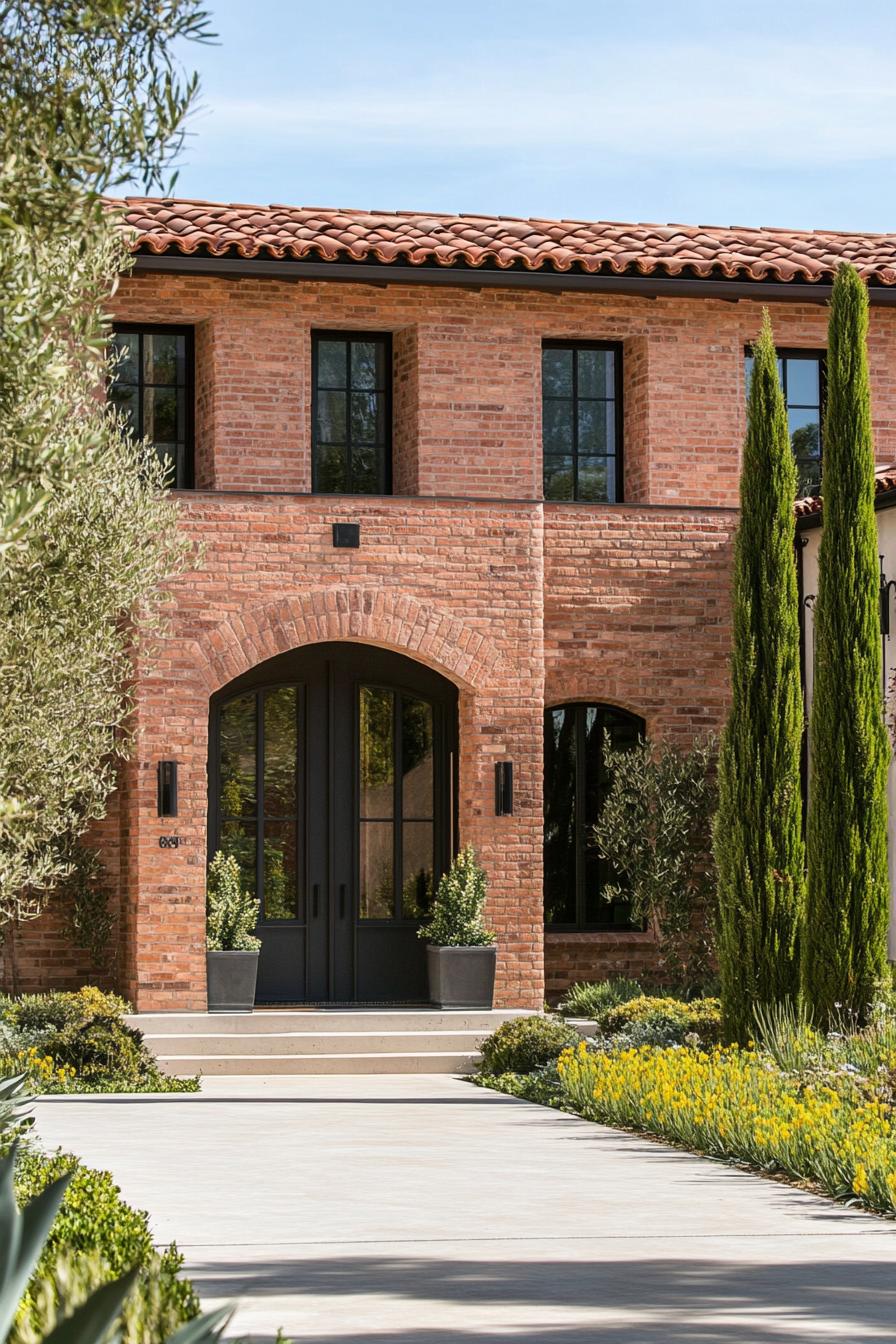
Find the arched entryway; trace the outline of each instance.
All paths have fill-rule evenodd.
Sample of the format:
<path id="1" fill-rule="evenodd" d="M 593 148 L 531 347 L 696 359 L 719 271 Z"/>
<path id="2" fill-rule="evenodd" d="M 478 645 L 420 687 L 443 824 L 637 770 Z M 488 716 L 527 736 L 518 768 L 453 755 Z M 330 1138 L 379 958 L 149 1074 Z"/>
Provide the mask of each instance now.
<path id="1" fill-rule="evenodd" d="M 209 854 L 220 848 L 237 856 L 245 883 L 260 899 L 259 935 L 262 941 L 257 998 L 260 1003 L 420 1002 L 426 999 L 425 950 L 416 933 L 436 881 L 450 860 L 455 834 L 457 691 L 446 678 L 405 656 L 363 644 L 333 642 L 291 651 L 262 663 L 218 692 L 211 700 L 209 779 Z"/>

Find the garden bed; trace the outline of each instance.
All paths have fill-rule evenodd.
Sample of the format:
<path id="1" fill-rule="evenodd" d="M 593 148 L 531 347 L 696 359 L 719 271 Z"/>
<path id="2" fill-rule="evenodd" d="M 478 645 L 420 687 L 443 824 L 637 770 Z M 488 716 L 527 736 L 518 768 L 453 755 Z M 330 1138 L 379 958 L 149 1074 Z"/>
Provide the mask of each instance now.
<path id="1" fill-rule="evenodd" d="M 71 1154 L 57 1153 L 49 1157 L 28 1144 L 19 1152 L 15 1174 L 15 1192 L 20 1208 L 33 1199 L 53 1181 L 69 1171 L 73 1173 L 36 1270 L 21 1301 L 7 1344 L 39 1344 L 55 1325 L 93 1292 L 135 1266 L 139 1271 L 136 1282 L 125 1303 L 121 1318 L 121 1344 L 162 1344 L 177 1328 L 199 1315 L 199 1300 L 190 1280 L 180 1277 L 183 1259 L 174 1243 L 160 1251 L 154 1246 L 146 1214 L 126 1204 L 110 1174 L 84 1166 Z"/>
<path id="2" fill-rule="evenodd" d="M 651 1135 L 703 1155 L 749 1167 L 759 1173 L 792 1181 L 889 1217 L 896 1216 L 896 1018 L 890 1008 L 882 1008 L 866 1029 L 821 1034 L 788 1012 L 765 1022 L 758 1047 L 745 1048 L 696 1040 L 631 1042 L 631 1032 L 663 1017 L 673 1028 L 676 1013 L 665 1000 L 632 1000 L 619 1032 L 551 1051 L 557 1028 L 531 1029 L 545 1043 L 541 1058 L 532 1039 L 522 1048 L 517 1033 L 483 1046 L 484 1070 L 475 1082 L 507 1094 L 568 1111 L 594 1122 Z M 708 1008 L 687 1006 L 691 1021 L 702 1020 L 711 1037 L 716 1025 Z M 604 1014 L 605 1022 L 621 1019 L 618 1008 Z M 487 1072 L 491 1060 L 501 1066 Z"/>
<path id="3" fill-rule="evenodd" d="M 198 1078 L 172 1078 L 162 1073 L 139 1031 L 124 1021 L 129 1008 L 123 999 L 89 986 L 76 992 L 0 998 L 0 1077 L 24 1074 L 30 1090 L 36 1094 L 127 1093 L 178 1093 L 199 1091 Z"/>

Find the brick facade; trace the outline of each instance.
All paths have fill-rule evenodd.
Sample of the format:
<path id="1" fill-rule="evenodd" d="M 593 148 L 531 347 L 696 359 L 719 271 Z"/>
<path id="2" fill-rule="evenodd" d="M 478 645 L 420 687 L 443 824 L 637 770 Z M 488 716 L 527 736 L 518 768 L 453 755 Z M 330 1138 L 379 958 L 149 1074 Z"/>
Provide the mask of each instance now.
<path id="1" fill-rule="evenodd" d="M 130 322 L 191 324 L 196 332 L 196 490 L 179 495 L 184 530 L 200 545 L 193 569 L 173 584 L 169 629 L 156 661 L 139 669 L 135 753 L 97 833 L 116 893 L 117 933 L 112 978 L 140 1009 L 200 1009 L 205 1007 L 204 934 L 209 696 L 262 660 L 317 641 L 346 640 L 391 648 L 438 670 L 459 688 L 459 834 L 476 846 L 491 878 L 490 918 L 499 935 L 498 1005 L 535 1007 L 576 979 L 650 970 L 651 934 L 543 933 L 541 888 L 543 715 L 545 706 L 576 699 L 614 703 L 645 717 L 650 734 L 686 740 L 721 726 L 726 702 L 730 570 L 744 404 L 744 346 L 758 332 L 762 308 L 755 302 L 442 287 L 139 274 L 124 280 L 114 299 L 115 316 Z M 625 505 L 541 503 L 540 343 L 547 338 L 612 340 L 623 345 Z M 311 332 L 314 328 L 393 333 L 393 497 L 312 496 L 311 489 Z M 15 960 L 21 989 L 98 979 L 76 955 L 53 908 L 18 934 Z M 875 309 L 870 342 L 878 451 L 882 461 L 896 457 L 896 313 Z M 775 335 L 782 346 L 823 347 L 827 312 L 818 305 L 781 302 L 774 306 Z M 164 757 L 180 762 L 179 850 L 160 849 L 158 839 L 174 827 L 156 816 L 155 765 Z M 493 762 L 514 760 L 516 791 L 514 815 L 495 818 Z M 359 550 L 333 550 L 330 524 L 344 519 L 361 523 Z"/>

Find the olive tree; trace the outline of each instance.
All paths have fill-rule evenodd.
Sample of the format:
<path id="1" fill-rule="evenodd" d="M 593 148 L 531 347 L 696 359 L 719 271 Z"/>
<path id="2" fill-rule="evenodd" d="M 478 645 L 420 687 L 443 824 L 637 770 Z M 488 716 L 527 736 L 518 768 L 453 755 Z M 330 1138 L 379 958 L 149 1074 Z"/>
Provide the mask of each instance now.
<path id="1" fill-rule="evenodd" d="M 655 744 L 642 739 L 635 747 L 615 749 L 605 740 L 605 759 L 611 782 L 594 831 L 597 848 L 614 875 L 602 892 L 607 900 L 622 899 L 629 902 L 633 921 L 650 923 L 657 932 L 659 957 L 665 980 L 685 990 L 699 987 L 711 973 L 715 872 L 712 854 L 712 821 L 716 804 L 716 746 L 712 740 L 695 741 L 688 750 L 667 741 Z"/>
<path id="2" fill-rule="evenodd" d="M 183 74 L 173 53 L 178 41 L 210 37 L 206 13 L 190 0 L 0 0 L 0 445 L 3 471 L 0 477 L 0 557 L 32 534 L 39 511 L 99 445 L 96 433 L 73 432 L 70 397 L 74 372 L 94 381 L 102 374 L 103 304 L 118 272 L 108 245 L 114 223 L 102 196 L 136 180 L 147 189 L 169 185 L 165 176 L 182 144 L 184 117 L 197 92 L 197 76 Z M 61 239 L 71 273 L 53 262 Z M 106 261 L 106 273 L 99 277 L 97 261 Z"/>
<path id="3" fill-rule="evenodd" d="M 184 563 L 184 545 L 178 538 L 176 507 L 164 493 L 161 469 L 144 447 L 134 444 L 101 394 L 108 367 L 106 308 L 128 256 L 103 194 L 133 180 L 162 188 L 181 143 L 183 120 L 196 92 L 196 78 L 182 72 L 173 54 L 179 41 L 209 37 L 205 12 L 189 0 L 0 0 L 0 566 L 0 924 L 39 912 L 45 894 L 66 870 L 71 842 L 103 809 L 115 776 L 115 756 L 126 750 L 131 658 L 159 624 L 158 586 Z"/>

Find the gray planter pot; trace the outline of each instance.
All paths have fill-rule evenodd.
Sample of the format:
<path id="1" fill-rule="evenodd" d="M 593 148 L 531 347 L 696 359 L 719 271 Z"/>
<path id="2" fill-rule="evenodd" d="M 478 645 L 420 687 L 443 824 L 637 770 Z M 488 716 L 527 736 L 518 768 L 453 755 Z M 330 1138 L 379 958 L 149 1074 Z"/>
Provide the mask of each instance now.
<path id="1" fill-rule="evenodd" d="M 207 951 L 207 999 L 209 1012 L 251 1012 L 254 1007 L 259 951 Z"/>
<path id="2" fill-rule="evenodd" d="M 430 999 L 439 1008 L 491 1008 L 493 1004 L 497 948 L 493 946 L 461 947 L 448 947 L 427 945 L 427 959 Z"/>

